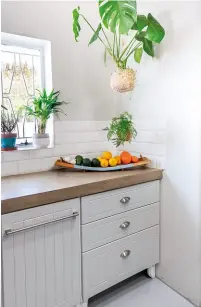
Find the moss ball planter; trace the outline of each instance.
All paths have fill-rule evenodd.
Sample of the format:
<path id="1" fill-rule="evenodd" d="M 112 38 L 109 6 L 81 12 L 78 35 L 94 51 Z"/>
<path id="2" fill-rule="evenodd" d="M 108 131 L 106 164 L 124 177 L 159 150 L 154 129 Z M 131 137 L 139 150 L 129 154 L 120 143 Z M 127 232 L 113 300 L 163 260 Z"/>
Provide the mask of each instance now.
<path id="1" fill-rule="evenodd" d="M 123 93 L 132 91 L 135 87 L 136 83 L 136 71 L 132 70 L 134 69 L 127 68 L 125 69 L 119 69 L 111 75 L 111 88 L 116 92 Z"/>

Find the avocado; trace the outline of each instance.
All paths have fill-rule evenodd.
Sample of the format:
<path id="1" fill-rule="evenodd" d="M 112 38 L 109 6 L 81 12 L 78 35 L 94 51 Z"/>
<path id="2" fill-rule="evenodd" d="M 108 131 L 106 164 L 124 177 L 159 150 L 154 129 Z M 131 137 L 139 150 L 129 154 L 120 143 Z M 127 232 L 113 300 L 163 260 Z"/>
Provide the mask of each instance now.
<path id="1" fill-rule="evenodd" d="M 83 161 L 83 165 L 86 166 L 90 167 L 91 165 L 92 164 L 90 159 L 88 158 L 84 158 Z"/>
<path id="2" fill-rule="evenodd" d="M 100 167 L 100 162 L 97 158 L 93 158 L 95 159 L 92 159 L 92 166 L 95 167 Z"/>
<path id="3" fill-rule="evenodd" d="M 76 162 L 76 165 L 82 165 L 83 163 L 83 157 L 81 155 L 77 155 L 75 158 Z"/>

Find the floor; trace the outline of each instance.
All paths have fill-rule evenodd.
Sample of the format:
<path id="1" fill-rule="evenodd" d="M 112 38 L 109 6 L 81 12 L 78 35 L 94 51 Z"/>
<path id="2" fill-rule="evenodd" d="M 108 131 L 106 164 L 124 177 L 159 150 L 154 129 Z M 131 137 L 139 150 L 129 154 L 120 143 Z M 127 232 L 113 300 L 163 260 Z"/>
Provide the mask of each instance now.
<path id="1" fill-rule="evenodd" d="M 193 305 L 191 304 L 178 294 L 157 279 L 152 280 L 149 278 L 147 278 L 145 274 L 140 274 L 133 278 L 128 281 L 122 283 L 118 286 L 114 287 L 100 295 L 100 294 L 93 298 L 89 302 L 89 307 L 171 307 L 193 307 Z"/>

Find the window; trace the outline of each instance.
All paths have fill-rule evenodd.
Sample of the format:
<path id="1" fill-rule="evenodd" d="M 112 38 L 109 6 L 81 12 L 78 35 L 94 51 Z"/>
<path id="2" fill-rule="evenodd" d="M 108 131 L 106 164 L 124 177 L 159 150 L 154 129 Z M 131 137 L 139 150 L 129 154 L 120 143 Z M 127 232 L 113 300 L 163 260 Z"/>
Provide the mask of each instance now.
<path id="1" fill-rule="evenodd" d="M 51 70 L 51 57 L 50 42 L 42 40 L 26 37 L 4 33 L 2 34 L 1 53 L 1 60 L 2 58 L 1 69 L 2 95 L 2 104 L 12 111 L 19 114 L 19 122 L 17 128 L 18 139 L 17 140 L 18 145 L 22 146 L 31 145 L 32 137 L 36 127 L 34 119 L 27 118 L 25 114 L 21 111 L 23 105 L 31 105 L 35 95 L 37 94 L 37 89 L 41 90 L 44 88 L 51 90 L 52 89 Z"/>

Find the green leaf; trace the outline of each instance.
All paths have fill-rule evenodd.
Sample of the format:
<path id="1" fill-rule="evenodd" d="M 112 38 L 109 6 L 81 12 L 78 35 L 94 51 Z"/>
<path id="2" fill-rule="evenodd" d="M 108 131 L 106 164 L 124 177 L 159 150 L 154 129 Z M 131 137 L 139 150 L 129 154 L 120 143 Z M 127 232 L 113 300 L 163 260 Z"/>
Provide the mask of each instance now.
<path id="1" fill-rule="evenodd" d="M 154 54 L 153 43 L 145 38 L 144 39 L 143 44 L 143 48 L 146 53 L 151 56 L 154 57 Z"/>
<path id="2" fill-rule="evenodd" d="M 102 28 L 101 22 L 98 26 L 97 30 L 95 32 L 90 40 L 89 44 L 88 45 L 88 46 L 97 40 L 97 39 Z"/>
<path id="3" fill-rule="evenodd" d="M 140 31 L 148 25 L 148 21 L 146 16 L 144 15 L 138 15 L 137 18 L 137 22 L 135 23 L 134 24 L 131 29 L 133 30 L 137 30 Z"/>
<path id="4" fill-rule="evenodd" d="M 77 39 L 79 36 L 79 35 L 81 28 L 79 22 L 79 16 L 80 16 L 79 12 L 80 8 L 79 7 L 75 9 L 74 9 L 72 13 L 73 15 L 73 29 L 75 40 L 78 41 Z"/>
<path id="5" fill-rule="evenodd" d="M 137 48 L 136 50 L 135 48 L 134 57 L 135 61 L 138 63 L 140 63 L 142 57 L 143 49 L 144 48 Z"/>
<path id="6" fill-rule="evenodd" d="M 114 0 L 99 0 L 99 12 L 103 23 L 105 27 L 114 33 L 118 30 L 120 34 L 127 34 L 129 30 L 130 30 L 137 19 L 136 2 L 135 0 L 126 1 L 120 0 L 122 1 Z"/>
<path id="7" fill-rule="evenodd" d="M 165 35 L 165 31 L 164 29 L 154 17 L 150 14 L 148 14 L 148 27 L 146 31 L 145 38 L 146 38 L 150 41 L 157 43 L 160 43 L 164 37 Z"/>
<path id="8" fill-rule="evenodd" d="M 143 42 L 144 40 L 144 38 L 146 33 L 147 32 L 143 31 L 139 33 L 136 33 L 135 38 L 137 40 Z"/>

